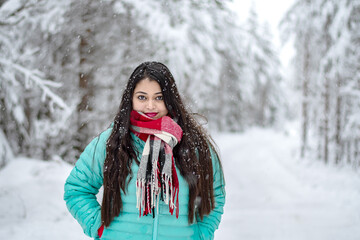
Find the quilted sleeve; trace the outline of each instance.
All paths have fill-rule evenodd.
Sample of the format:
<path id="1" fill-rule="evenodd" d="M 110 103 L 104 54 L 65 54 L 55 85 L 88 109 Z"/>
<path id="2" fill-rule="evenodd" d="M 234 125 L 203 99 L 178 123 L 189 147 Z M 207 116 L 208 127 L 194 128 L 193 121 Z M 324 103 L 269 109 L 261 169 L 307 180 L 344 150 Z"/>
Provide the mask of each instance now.
<path id="1" fill-rule="evenodd" d="M 217 156 L 212 150 L 211 152 L 213 168 L 213 185 L 214 193 L 215 207 L 210 213 L 210 214 L 203 217 L 202 221 L 198 215 L 197 218 L 198 223 L 200 232 L 202 239 L 207 240 L 214 239 L 214 232 L 218 227 L 220 223 L 222 214 L 224 210 L 223 210 L 225 202 L 225 184 L 222 170 L 221 170 L 219 162 Z"/>
<path id="2" fill-rule="evenodd" d="M 109 134 L 105 133 L 110 131 L 107 130 L 91 141 L 82 153 L 79 158 L 67 179 L 64 186 L 64 200 L 69 211 L 82 227 L 85 234 L 93 238 L 97 238 L 97 231 L 101 225 L 101 208 L 96 198 L 96 195 L 103 183 L 103 172 L 102 170 L 106 155 L 106 141 Z"/>

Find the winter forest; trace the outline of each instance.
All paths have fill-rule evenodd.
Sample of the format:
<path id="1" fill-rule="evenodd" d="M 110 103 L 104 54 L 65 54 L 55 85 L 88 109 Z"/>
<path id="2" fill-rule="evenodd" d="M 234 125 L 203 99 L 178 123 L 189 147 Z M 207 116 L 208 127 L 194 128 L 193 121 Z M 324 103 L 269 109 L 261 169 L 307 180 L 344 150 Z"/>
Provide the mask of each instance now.
<path id="1" fill-rule="evenodd" d="M 84 239 L 81 229 L 68 213 L 62 199 L 64 180 L 86 145 L 114 120 L 126 82 L 134 68 L 141 62 L 154 60 L 165 63 L 172 72 L 187 107 L 214 137 L 221 152 L 227 186 L 227 206 L 220 228 L 214 235 L 218 239 L 360 239 L 360 179 L 359 175 L 360 161 L 360 0 L 295 0 L 281 18 L 278 27 L 282 45 L 289 44 L 294 48 L 294 55 L 286 68 L 280 57 L 280 49 L 274 42 L 274 35 L 268 23 L 260 20 L 255 4 L 250 8 L 247 17 L 242 22 L 230 1 L 160 0 L 149 1 L 143 0 L 65 0 L 61 1 L 39 0 L 0 0 L 0 224 L 0 234 L 8 239 Z M 252 201 L 249 196 L 259 197 L 255 190 L 256 182 L 270 171 L 283 171 L 284 175 L 295 175 L 302 181 L 297 183 L 302 190 L 299 195 L 306 195 L 310 208 L 297 210 L 297 206 L 282 209 L 280 215 L 298 211 L 299 219 L 271 221 L 280 214 L 274 210 L 263 218 L 256 214 L 263 214 L 265 206 L 276 209 L 270 202 L 280 199 L 281 206 L 287 206 L 288 195 L 276 191 L 262 200 Z M 13 176 L 22 176 L 25 183 L 47 178 L 46 189 L 61 188 L 43 204 L 54 203 L 44 208 L 55 216 L 57 220 L 44 220 L 45 213 L 35 216 L 35 203 L 47 193 L 35 191 L 33 198 L 28 187 Z M 65 229 L 51 227 L 51 222 L 59 222 L 60 226 L 80 233 L 76 236 L 69 233 L 52 236 Z M 279 177 L 276 184 L 285 182 L 291 191 L 296 191 L 290 181 Z M 239 201 L 247 203 L 241 206 L 239 212 L 231 213 Z M 242 177 L 231 169 L 234 165 L 241 168 Z M 335 205 L 337 212 L 332 215 L 326 211 Z M 257 208 L 252 213 L 245 210 L 257 203 Z M 32 216 L 36 226 L 24 222 Z M 47 227 L 56 232 L 38 233 Z M 290 223 L 280 231 L 277 224 Z M 249 175 L 251 171 L 265 172 L 257 175 Z M 328 236 L 323 233 L 334 227 Z M 320 202 L 326 198 L 334 202 Z M 311 235 L 313 227 L 317 234 Z M 301 215 L 308 210 L 310 215 Z M 318 222 L 325 223 L 318 228 Z M 65 209 L 56 213 L 57 208 Z"/>

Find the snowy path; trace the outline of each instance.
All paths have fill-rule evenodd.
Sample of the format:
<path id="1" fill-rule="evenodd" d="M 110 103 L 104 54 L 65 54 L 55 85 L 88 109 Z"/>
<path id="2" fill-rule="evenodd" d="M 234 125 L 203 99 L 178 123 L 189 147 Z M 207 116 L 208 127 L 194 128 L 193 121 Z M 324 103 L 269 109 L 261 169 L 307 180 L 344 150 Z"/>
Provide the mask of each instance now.
<path id="1" fill-rule="evenodd" d="M 309 161 L 298 162 L 292 155 L 296 145 L 297 136 L 287 136 L 269 129 L 252 129 L 240 135 L 221 134 L 214 137 L 220 147 L 226 179 L 227 196 L 224 216 L 219 229 L 215 234 L 216 240 L 257 240 L 261 239 L 272 240 L 360 240 L 360 174 L 350 169 L 340 169 L 332 167 L 324 167 L 321 163 L 313 164 Z M 45 240 L 49 239 L 56 240 L 90 239 L 84 235 L 80 226 L 70 215 L 62 199 L 64 181 L 73 167 L 59 160 L 47 162 L 34 159 L 16 158 L 0 171 L 0 239 L 22 240 L 27 239 Z"/>
<path id="2" fill-rule="evenodd" d="M 221 135 L 216 137 L 222 156 L 226 180 L 227 199 L 224 216 L 219 229 L 215 235 L 217 239 L 235 240 L 240 239 L 269 239 L 330 240 L 334 239 L 351 240 L 360 239 L 360 180 L 352 171 L 348 171 L 349 176 L 345 173 L 337 174 L 336 170 L 322 166 L 313 165 L 311 168 L 303 164 L 295 164 L 296 160 L 292 158 L 292 152 L 296 147 L 296 141 L 281 134 L 266 130 L 254 129 L 241 136 L 237 135 Z"/>

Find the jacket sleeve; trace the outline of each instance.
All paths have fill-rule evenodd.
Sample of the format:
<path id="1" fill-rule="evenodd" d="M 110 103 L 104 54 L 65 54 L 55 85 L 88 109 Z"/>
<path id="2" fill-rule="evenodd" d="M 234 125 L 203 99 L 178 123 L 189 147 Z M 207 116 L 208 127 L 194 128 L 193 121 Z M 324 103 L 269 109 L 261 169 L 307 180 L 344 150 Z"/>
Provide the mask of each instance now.
<path id="1" fill-rule="evenodd" d="M 104 162 L 106 155 L 106 141 L 107 139 L 104 132 L 90 142 L 80 156 L 65 183 L 64 190 L 64 200 L 66 201 L 66 205 L 69 211 L 82 227 L 85 234 L 93 238 L 99 237 L 97 232 L 101 224 L 101 207 L 97 200 L 96 195 L 103 183 L 103 173 L 102 171 Z"/>
<path id="2" fill-rule="evenodd" d="M 202 221 L 198 215 L 197 218 L 198 223 L 200 232 L 202 239 L 207 240 L 214 239 L 214 233 L 216 229 L 218 229 L 221 219 L 224 210 L 223 210 L 225 202 L 225 183 L 223 174 L 219 161 L 215 152 L 211 151 L 212 160 L 213 168 L 213 187 L 214 193 L 215 207 L 210 213 L 210 214 L 203 217 Z"/>

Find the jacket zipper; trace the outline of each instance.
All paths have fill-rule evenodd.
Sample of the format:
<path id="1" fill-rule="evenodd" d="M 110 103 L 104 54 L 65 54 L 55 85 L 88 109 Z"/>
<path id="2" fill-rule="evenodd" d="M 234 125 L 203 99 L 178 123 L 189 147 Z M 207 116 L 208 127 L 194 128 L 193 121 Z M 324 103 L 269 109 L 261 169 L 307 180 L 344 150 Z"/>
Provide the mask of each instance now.
<path id="1" fill-rule="evenodd" d="M 157 212 L 155 215 L 153 230 L 153 240 L 156 240 L 157 238 L 158 222 L 159 221 L 158 218 L 159 213 Z M 155 212 L 155 209 L 154 210 Z"/>

